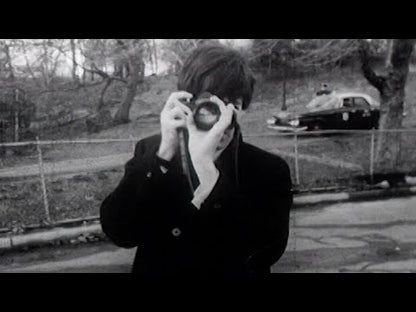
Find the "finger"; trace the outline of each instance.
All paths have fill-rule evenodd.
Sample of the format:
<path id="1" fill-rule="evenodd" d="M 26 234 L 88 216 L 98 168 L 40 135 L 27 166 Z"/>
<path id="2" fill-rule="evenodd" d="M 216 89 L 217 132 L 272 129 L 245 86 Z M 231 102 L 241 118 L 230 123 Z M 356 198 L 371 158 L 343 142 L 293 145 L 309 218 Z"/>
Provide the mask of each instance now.
<path id="1" fill-rule="evenodd" d="M 220 125 L 224 123 L 224 124 L 228 124 L 231 122 L 233 115 L 235 111 L 233 104 L 229 104 L 226 106 L 224 106 L 224 108 L 217 123 L 220 123 Z"/>
<path id="2" fill-rule="evenodd" d="M 184 110 L 185 115 L 193 115 L 193 113 L 191 109 L 186 105 L 180 102 L 181 101 L 176 101 L 176 107 L 181 108 L 183 112 Z"/>
<path id="3" fill-rule="evenodd" d="M 216 103 L 219 107 L 222 114 L 223 110 L 225 110 L 226 105 L 225 104 L 221 99 L 214 95 L 210 97 L 210 101 L 211 101 L 215 103 Z"/>
<path id="4" fill-rule="evenodd" d="M 232 103 L 228 103 L 231 104 L 233 107 L 233 109 L 235 113 L 237 113 L 242 110 L 241 106 L 237 106 Z"/>
<path id="5" fill-rule="evenodd" d="M 181 107 L 175 106 L 174 108 L 169 111 L 168 111 L 167 115 L 171 118 L 169 119 L 185 119 L 186 115 L 184 111 L 183 111 Z"/>
<path id="6" fill-rule="evenodd" d="M 189 99 L 193 97 L 193 94 L 190 93 L 186 91 L 180 91 L 182 90 L 171 93 L 177 98 L 185 98 Z"/>
<path id="7" fill-rule="evenodd" d="M 185 91 L 179 91 L 171 93 L 166 103 L 165 108 L 169 109 L 173 108 L 180 99 L 184 99 L 187 100 L 192 98 L 194 96 L 190 93 Z"/>
<path id="8" fill-rule="evenodd" d="M 197 129 L 193 116 L 193 114 L 187 114 L 189 115 L 185 115 L 186 124 L 189 131 L 192 132 L 197 130 Z"/>
<path id="9" fill-rule="evenodd" d="M 171 127 L 176 129 L 179 128 L 184 127 L 185 129 L 186 125 L 186 121 L 183 117 L 183 119 L 171 120 L 170 123 Z"/>
<path id="10" fill-rule="evenodd" d="M 228 104 L 223 111 L 217 123 L 213 125 L 212 131 L 221 134 L 228 128 L 232 121 L 233 116 L 235 111 L 234 107 L 232 104 Z"/>

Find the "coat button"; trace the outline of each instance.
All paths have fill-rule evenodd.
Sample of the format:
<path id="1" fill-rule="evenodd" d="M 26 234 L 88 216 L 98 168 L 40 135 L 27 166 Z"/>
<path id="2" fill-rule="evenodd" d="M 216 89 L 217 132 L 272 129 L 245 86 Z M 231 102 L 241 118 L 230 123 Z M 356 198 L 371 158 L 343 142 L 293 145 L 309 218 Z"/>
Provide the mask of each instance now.
<path id="1" fill-rule="evenodd" d="M 217 203 L 215 205 L 214 203 L 214 208 L 217 209 L 221 208 L 223 206 L 221 204 Z"/>
<path id="2" fill-rule="evenodd" d="M 181 234 L 181 230 L 179 228 L 176 228 L 172 229 L 172 235 L 176 237 L 179 237 Z"/>
<path id="3" fill-rule="evenodd" d="M 146 176 L 147 178 L 151 178 L 152 176 L 152 172 L 148 171 L 150 172 L 147 172 Z"/>

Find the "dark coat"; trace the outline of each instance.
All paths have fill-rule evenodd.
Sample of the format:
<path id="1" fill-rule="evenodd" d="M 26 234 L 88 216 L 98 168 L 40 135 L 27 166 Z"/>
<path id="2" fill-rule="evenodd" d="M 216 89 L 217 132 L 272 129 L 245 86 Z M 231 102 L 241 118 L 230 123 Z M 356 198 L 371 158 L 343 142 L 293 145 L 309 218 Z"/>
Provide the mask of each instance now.
<path id="1" fill-rule="evenodd" d="M 162 174 L 156 155 L 160 142 L 160 135 L 144 139 L 137 143 L 134 156 L 125 166 L 125 174 L 118 186 L 102 203 L 100 214 L 103 231 L 116 245 L 127 248 L 138 246 L 133 268 L 133 273 L 152 275 L 169 275 L 182 274 L 203 275 L 236 275 L 265 274 L 270 273 L 270 268 L 281 256 L 286 248 L 289 231 L 289 213 L 292 202 L 291 181 L 289 167 L 283 159 L 242 141 L 240 136 L 229 145 L 216 162 L 220 177 L 211 193 L 199 210 L 191 204 L 192 197 L 187 180 L 183 174 L 179 156 L 175 156 L 167 173 Z"/>

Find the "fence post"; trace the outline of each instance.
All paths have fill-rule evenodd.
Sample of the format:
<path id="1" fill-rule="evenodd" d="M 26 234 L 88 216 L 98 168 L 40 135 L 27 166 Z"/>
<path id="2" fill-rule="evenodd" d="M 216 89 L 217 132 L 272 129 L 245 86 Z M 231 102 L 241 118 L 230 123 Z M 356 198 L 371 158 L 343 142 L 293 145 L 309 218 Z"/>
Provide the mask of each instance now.
<path id="1" fill-rule="evenodd" d="M 375 141 L 375 130 L 374 127 L 371 131 L 370 150 L 370 183 L 373 184 L 374 180 L 374 159 Z"/>
<path id="2" fill-rule="evenodd" d="M 131 145 L 133 155 L 134 157 L 135 147 L 135 143 L 134 139 L 132 135 L 130 135 Z"/>
<path id="3" fill-rule="evenodd" d="M 17 142 L 19 141 L 19 117 L 17 109 L 15 112 L 15 122 L 14 137 L 14 141 Z"/>
<path id="4" fill-rule="evenodd" d="M 294 143 L 295 161 L 295 174 L 296 184 L 299 185 L 300 185 L 299 169 L 298 158 L 298 144 L 297 135 L 295 132 L 294 137 Z"/>
<path id="5" fill-rule="evenodd" d="M 404 133 L 401 129 L 399 132 L 399 148 L 398 163 L 402 164 L 403 163 L 402 160 L 402 151 L 403 139 L 403 135 Z M 398 168 L 398 171 L 401 171 L 405 168 L 401 167 L 403 168 Z"/>
<path id="6" fill-rule="evenodd" d="M 51 223 L 48 200 L 44 172 L 42 154 L 39 138 L 40 137 L 36 136 L 38 156 L 39 166 L 39 170 L 43 195 L 44 206 L 45 210 L 46 220 L 50 223 Z"/>

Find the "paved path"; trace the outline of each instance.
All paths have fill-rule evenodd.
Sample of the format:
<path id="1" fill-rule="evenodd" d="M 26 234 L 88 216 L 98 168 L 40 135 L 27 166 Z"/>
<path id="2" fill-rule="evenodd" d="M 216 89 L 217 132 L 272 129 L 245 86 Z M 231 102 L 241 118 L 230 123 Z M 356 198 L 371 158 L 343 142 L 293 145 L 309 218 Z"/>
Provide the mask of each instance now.
<path id="1" fill-rule="evenodd" d="M 108 242 L 102 242 L 98 243 L 91 243 L 51 248 L 47 247 L 41 248 L 23 253 L 21 252 L 16 252 L 4 255 L 0 259 L 0 273 L 129 273 L 136 249 L 125 249 L 119 248 Z"/>
<path id="2" fill-rule="evenodd" d="M 113 168 L 121 167 L 132 157 L 132 153 L 123 153 L 125 154 L 120 154 L 89 158 L 75 159 L 52 162 L 44 162 L 44 175 L 50 175 L 55 174 L 55 175 L 79 172 L 84 172 L 95 171 Z M 10 178 L 27 177 L 39 175 L 39 165 L 28 165 L 24 166 L 0 169 L 0 178 Z"/>
<path id="3" fill-rule="evenodd" d="M 291 218 L 291 232 L 287 250 L 279 262 L 271 270 L 275 272 L 416 272 L 416 197 L 409 197 L 367 202 L 351 203 L 342 203 L 322 206 L 317 208 L 305 208 L 293 210 Z M 107 242 L 99 243 L 34 250 L 25 253 L 7 254 L 0 257 L 0 272 L 129 272 L 135 249 L 120 249 Z"/>
<path id="4" fill-rule="evenodd" d="M 274 268 L 274 272 L 416 272 L 416 197 L 409 197 L 367 202 L 334 204 L 315 209 L 293 210 L 291 224 L 291 234 L 287 251 Z"/>
<path id="5" fill-rule="evenodd" d="M 363 167 L 360 165 L 340 160 L 338 160 L 327 157 L 322 156 L 320 157 L 312 155 L 302 154 L 298 154 L 298 159 L 325 165 L 328 166 L 339 168 L 343 168 L 353 170 L 363 170 Z M 290 158 L 294 158 L 296 157 L 295 153 L 291 152 L 283 151 L 279 149 L 275 149 L 271 151 L 278 155 L 292 157 Z"/>

